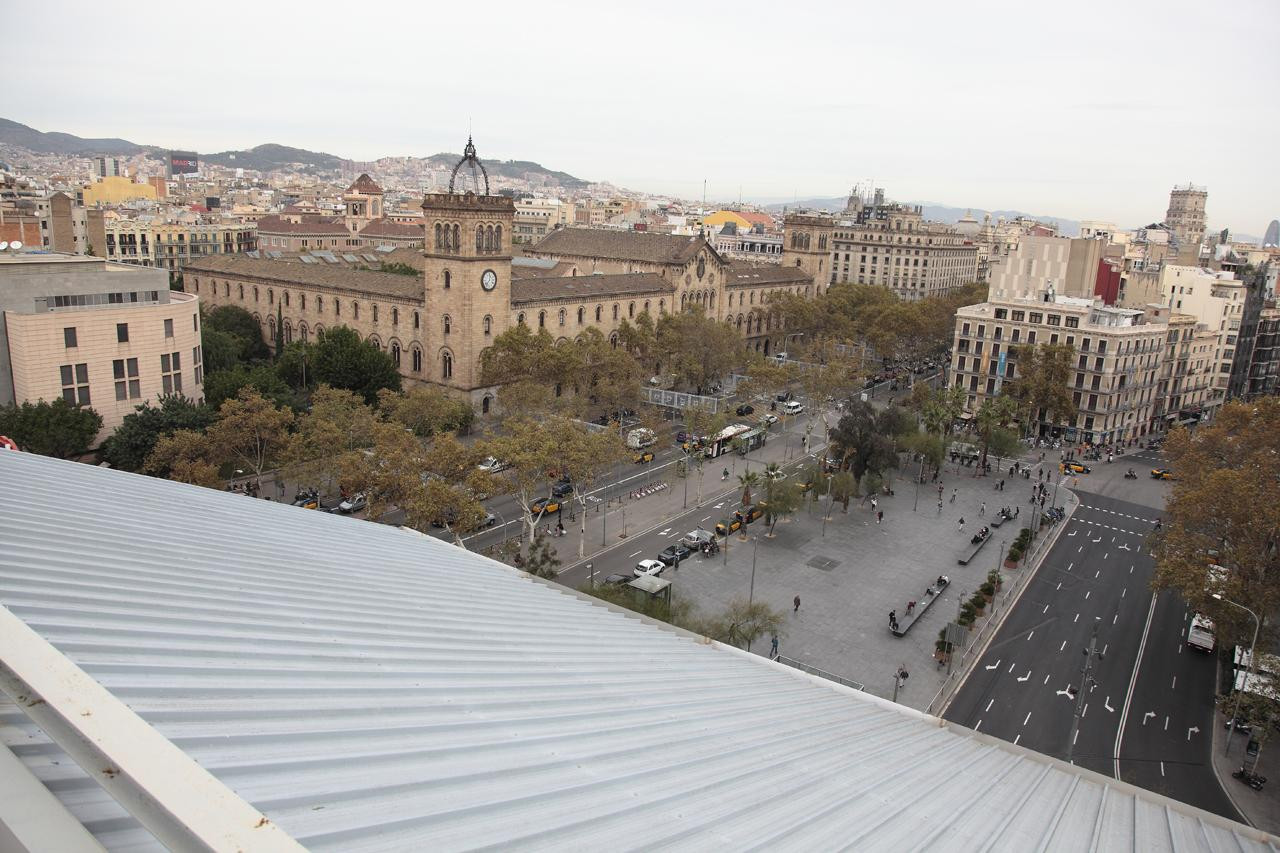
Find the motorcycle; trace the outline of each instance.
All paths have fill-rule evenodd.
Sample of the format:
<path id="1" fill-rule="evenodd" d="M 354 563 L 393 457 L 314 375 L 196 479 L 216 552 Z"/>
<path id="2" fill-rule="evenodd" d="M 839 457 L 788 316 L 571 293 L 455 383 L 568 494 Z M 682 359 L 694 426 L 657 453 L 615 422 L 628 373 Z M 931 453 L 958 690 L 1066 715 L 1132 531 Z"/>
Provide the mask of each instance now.
<path id="1" fill-rule="evenodd" d="M 1124 476 L 1125 479 L 1137 479 L 1137 475 L 1133 469 L 1129 469 Z"/>
<path id="2" fill-rule="evenodd" d="M 1261 790 L 1268 779 L 1253 772 L 1247 771 L 1243 766 L 1232 773 L 1233 778 L 1240 780 L 1255 790 Z"/>

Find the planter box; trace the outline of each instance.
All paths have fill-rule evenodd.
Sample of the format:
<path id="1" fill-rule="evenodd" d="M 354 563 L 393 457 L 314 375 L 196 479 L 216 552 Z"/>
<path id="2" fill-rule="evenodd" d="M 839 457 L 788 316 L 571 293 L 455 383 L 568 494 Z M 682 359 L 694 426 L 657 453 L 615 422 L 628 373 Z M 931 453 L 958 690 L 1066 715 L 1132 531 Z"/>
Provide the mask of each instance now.
<path id="1" fill-rule="evenodd" d="M 1004 568 L 1009 569 L 1014 569 L 1018 568 L 1019 562 L 1014 560 L 1006 559 L 1003 564 Z"/>

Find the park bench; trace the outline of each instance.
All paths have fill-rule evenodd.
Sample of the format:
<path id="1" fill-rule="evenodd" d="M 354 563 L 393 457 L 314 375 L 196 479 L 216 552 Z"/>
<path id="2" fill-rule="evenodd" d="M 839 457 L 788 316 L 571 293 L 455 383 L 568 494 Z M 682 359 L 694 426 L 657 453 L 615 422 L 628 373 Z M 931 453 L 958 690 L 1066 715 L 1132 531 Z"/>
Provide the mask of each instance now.
<path id="1" fill-rule="evenodd" d="M 965 545 L 958 558 L 959 565 L 967 565 L 991 538 L 990 532 L 988 535 L 975 543 L 971 541 Z"/>
<path id="2" fill-rule="evenodd" d="M 904 612 L 890 628 L 892 634 L 897 637 L 903 637 L 907 632 L 941 596 L 942 592 L 949 584 L 949 576 L 942 575 L 938 577 L 934 584 L 927 587 L 922 598 L 916 601 L 915 606 L 911 613 Z"/>

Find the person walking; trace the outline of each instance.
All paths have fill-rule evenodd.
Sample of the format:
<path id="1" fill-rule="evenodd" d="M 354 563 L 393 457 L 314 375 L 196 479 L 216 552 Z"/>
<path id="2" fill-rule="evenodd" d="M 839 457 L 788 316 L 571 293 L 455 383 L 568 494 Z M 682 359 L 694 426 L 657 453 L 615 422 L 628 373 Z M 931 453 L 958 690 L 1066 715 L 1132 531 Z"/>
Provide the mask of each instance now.
<path id="1" fill-rule="evenodd" d="M 872 511 L 876 511 L 878 507 L 878 503 L 876 498 L 872 497 L 870 502 Z"/>
<path id="2" fill-rule="evenodd" d="M 882 522 L 884 513 L 881 511 L 877 511 L 877 523 L 878 525 Z"/>
<path id="3" fill-rule="evenodd" d="M 770 660 L 776 660 L 779 656 L 779 640 L 777 635 L 773 634 L 771 638 L 771 643 Z"/>
<path id="4" fill-rule="evenodd" d="M 896 622 L 896 609 L 889 611 L 889 623 L 891 627 Z"/>
<path id="5" fill-rule="evenodd" d="M 952 504 L 954 504 L 956 500 L 958 489 L 953 487 L 953 491 L 951 495 L 950 502 Z"/>
<path id="6" fill-rule="evenodd" d="M 939 517 L 942 513 L 943 509 L 943 502 L 940 497 L 937 502 L 937 509 Z"/>
<path id="7" fill-rule="evenodd" d="M 941 482 L 938 485 L 938 494 L 940 500 L 944 493 L 944 486 Z"/>
<path id="8" fill-rule="evenodd" d="M 961 517 L 958 522 L 958 532 L 964 533 L 963 532 L 965 524 L 965 521 L 963 517 Z"/>
<path id="9" fill-rule="evenodd" d="M 799 595 L 795 595 L 793 602 L 793 613 L 797 613 L 801 605 L 801 600 Z"/>
<path id="10" fill-rule="evenodd" d="M 986 506 L 985 501 L 980 504 L 979 516 L 984 518 Z"/>

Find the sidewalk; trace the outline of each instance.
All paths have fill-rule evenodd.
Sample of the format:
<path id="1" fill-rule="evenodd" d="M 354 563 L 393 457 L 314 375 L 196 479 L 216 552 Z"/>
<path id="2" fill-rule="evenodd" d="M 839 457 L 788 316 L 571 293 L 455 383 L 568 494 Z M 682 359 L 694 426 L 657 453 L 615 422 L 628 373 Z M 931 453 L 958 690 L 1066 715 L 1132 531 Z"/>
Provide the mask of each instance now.
<path id="1" fill-rule="evenodd" d="M 1213 770 L 1219 782 L 1246 822 L 1258 829 L 1280 835 L 1280 747 L 1274 738 L 1263 748 L 1255 772 L 1269 779 L 1260 792 L 1256 791 L 1243 782 L 1232 777 L 1232 773 L 1241 767 L 1249 737 L 1242 733 L 1228 733 L 1225 727 L 1226 718 L 1220 711 L 1213 714 L 1212 758 Z M 1223 755 L 1228 737 L 1231 738 L 1230 755 Z"/>

